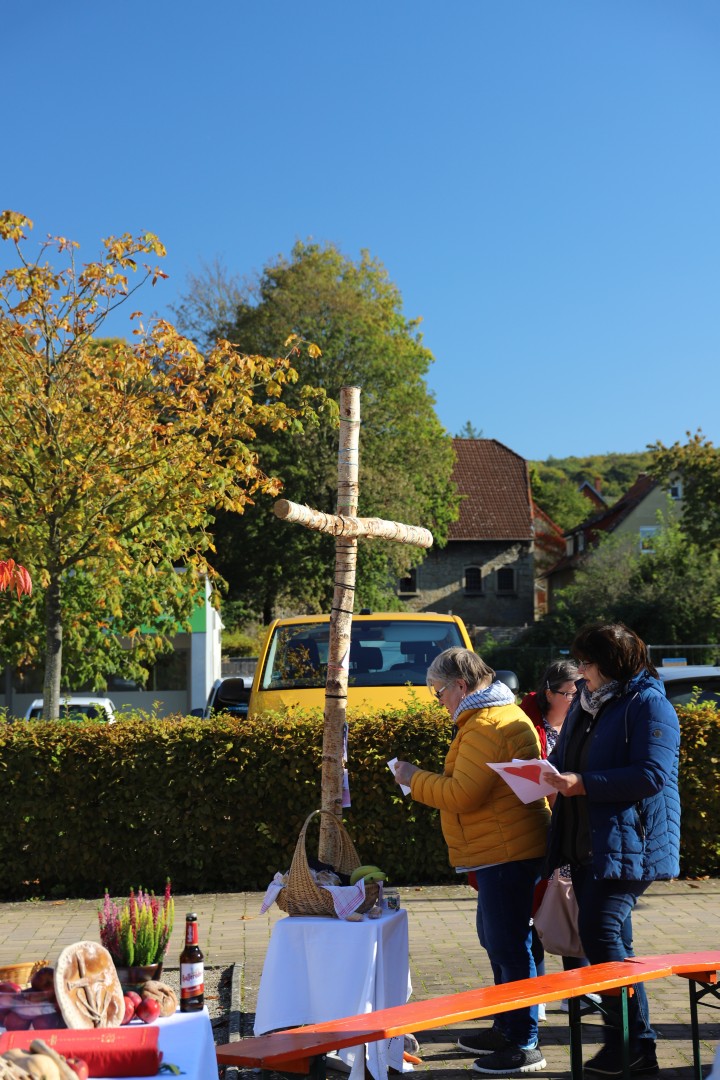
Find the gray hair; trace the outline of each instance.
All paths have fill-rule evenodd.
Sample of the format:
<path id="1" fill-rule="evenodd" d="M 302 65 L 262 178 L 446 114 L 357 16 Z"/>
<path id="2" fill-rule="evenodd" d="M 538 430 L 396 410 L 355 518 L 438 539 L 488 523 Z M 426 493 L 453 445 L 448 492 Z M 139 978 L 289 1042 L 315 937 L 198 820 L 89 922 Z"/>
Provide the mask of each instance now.
<path id="1" fill-rule="evenodd" d="M 550 706 L 545 691 L 549 690 L 557 692 L 562 685 L 567 682 L 576 682 L 581 675 L 574 660 L 558 660 L 549 665 L 543 674 L 536 692 L 536 702 L 543 717 L 548 711 Z"/>
<path id="2" fill-rule="evenodd" d="M 460 647 L 452 647 L 439 654 L 431 663 L 428 669 L 426 678 L 429 685 L 432 680 L 445 683 L 462 679 L 467 685 L 470 690 L 474 690 L 489 677 L 491 682 L 495 677 L 495 671 L 485 663 L 479 655 L 468 649 Z"/>

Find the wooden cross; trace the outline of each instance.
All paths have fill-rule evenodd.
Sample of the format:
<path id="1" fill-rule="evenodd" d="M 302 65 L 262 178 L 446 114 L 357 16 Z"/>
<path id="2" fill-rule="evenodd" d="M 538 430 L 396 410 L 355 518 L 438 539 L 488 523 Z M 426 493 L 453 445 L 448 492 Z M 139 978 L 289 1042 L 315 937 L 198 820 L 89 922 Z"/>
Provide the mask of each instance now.
<path id="1" fill-rule="evenodd" d="M 340 420 L 337 515 L 330 515 L 282 499 L 273 504 L 274 513 L 282 520 L 299 523 L 313 530 L 333 534 L 336 538 L 334 591 L 330 619 L 329 644 L 325 698 L 321 792 L 321 808 L 342 816 L 343 736 L 346 718 L 352 618 L 354 602 L 358 537 L 377 537 L 429 549 L 434 542 L 430 530 L 381 519 L 357 517 L 360 411 L 360 387 L 342 387 L 340 393 Z M 322 861 L 333 862 L 337 831 L 323 824 L 322 816 L 319 854 Z"/>

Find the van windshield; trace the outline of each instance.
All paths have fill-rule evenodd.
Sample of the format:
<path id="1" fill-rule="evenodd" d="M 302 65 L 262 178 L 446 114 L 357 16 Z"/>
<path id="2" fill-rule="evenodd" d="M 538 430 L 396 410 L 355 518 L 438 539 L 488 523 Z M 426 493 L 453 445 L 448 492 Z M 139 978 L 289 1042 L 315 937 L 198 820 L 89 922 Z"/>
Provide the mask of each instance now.
<path id="1" fill-rule="evenodd" d="M 353 621 L 348 676 L 349 687 L 425 685 L 428 665 L 438 654 L 449 647 L 464 646 L 458 626 L 452 622 L 381 620 Z M 329 637 L 329 623 L 296 624 L 277 627 L 272 638 L 260 684 L 263 690 L 284 690 L 296 688 L 321 689 L 326 684 Z"/>

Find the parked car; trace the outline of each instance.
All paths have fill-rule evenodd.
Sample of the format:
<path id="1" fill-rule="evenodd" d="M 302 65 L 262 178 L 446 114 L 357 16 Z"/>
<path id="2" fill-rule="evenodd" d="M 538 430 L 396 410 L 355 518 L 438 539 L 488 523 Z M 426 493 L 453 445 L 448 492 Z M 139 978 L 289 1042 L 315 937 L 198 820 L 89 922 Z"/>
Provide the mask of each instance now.
<path id="1" fill-rule="evenodd" d="M 431 661 L 444 649 L 454 646 L 473 648 L 466 628 L 460 617 L 430 613 L 376 613 L 353 615 L 348 668 L 348 707 L 369 710 L 406 704 L 413 698 L 428 703 L 432 697 L 426 685 L 426 672 Z M 330 631 L 328 614 L 274 620 L 269 628 L 262 646 L 250 694 L 249 711 L 251 715 L 289 705 L 323 708 Z"/>
<path id="2" fill-rule="evenodd" d="M 116 722 L 116 710 L 113 702 L 107 697 L 71 695 L 60 697 L 60 719 L 76 719 L 101 720 L 110 723 Z M 39 698 L 34 700 L 28 708 L 25 715 L 26 720 L 42 718 L 43 708 L 43 699 Z"/>
<path id="3" fill-rule="evenodd" d="M 209 694 L 205 709 L 193 710 L 192 715 L 208 717 L 214 712 L 226 712 L 236 715 L 247 716 L 252 678 L 248 676 L 229 676 L 216 680 Z"/>
<path id="4" fill-rule="evenodd" d="M 661 666 L 657 671 L 665 686 L 666 694 L 673 705 L 684 705 L 690 703 L 696 687 L 699 691 L 698 702 L 710 702 L 720 706 L 720 667 L 708 665 Z"/>

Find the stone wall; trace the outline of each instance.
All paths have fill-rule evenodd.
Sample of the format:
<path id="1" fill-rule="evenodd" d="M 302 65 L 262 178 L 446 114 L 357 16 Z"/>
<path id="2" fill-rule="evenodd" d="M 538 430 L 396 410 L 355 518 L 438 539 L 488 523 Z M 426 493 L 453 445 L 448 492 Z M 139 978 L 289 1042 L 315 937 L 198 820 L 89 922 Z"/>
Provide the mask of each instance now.
<path id="1" fill-rule="evenodd" d="M 416 592 L 400 592 L 400 596 L 409 611 L 431 611 L 459 615 L 467 625 L 486 627 L 520 627 L 532 623 L 534 611 L 534 564 L 531 542 L 490 542 L 452 541 L 443 549 L 433 549 L 416 571 Z M 480 572 L 481 590 L 467 589 L 467 568 L 478 568 Z M 498 570 L 513 570 L 514 588 L 510 591 L 499 590 L 504 574 L 498 581 Z"/>

